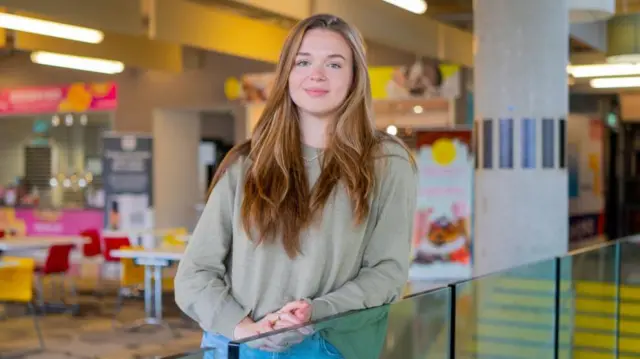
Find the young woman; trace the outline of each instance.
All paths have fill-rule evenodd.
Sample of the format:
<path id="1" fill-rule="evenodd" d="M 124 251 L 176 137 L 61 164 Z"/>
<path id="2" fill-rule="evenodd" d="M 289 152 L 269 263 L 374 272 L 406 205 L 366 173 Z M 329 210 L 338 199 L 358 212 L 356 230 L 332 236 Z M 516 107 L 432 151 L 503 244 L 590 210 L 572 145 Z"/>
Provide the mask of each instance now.
<path id="1" fill-rule="evenodd" d="M 221 165 L 212 183 L 211 194 L 181 262 L 175 280 L 176 303 L 204 329 L 203 347 L 220 347 L 228 342 L 350 311 L 379 306 L 399 298 L 408 275 L 411 235 L 416 202 L 417 176 L 414 162 L 406 146 L 374 128 L 371 93 L 363 41 L 357 30 L 333 15 L 315 15 L 296 24 L 285 42 L 278 65 L 273 89 L 250 140 L 232 149 Z M 313 351 L 315 358 L 336 357 L 337 350 L 318 333 L 306 336 L 288 338 L 278 343 L 270 342 L 256 351 L 286 351 L 278 357 L 307 357 Z"/>

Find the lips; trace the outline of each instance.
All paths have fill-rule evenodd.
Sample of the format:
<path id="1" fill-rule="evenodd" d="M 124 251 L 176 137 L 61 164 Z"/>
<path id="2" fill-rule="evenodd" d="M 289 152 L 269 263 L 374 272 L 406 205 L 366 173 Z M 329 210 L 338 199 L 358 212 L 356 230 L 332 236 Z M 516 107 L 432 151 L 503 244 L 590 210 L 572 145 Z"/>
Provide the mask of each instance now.
<path id="1" fill-rule="evenodd" d="M 306 89 L 304 90 L 309 96 L 314 97 L 320 97 L 326 95 L 329 91 L 327 90 L 315 88 L 309 88 L 311 89 Z"/>

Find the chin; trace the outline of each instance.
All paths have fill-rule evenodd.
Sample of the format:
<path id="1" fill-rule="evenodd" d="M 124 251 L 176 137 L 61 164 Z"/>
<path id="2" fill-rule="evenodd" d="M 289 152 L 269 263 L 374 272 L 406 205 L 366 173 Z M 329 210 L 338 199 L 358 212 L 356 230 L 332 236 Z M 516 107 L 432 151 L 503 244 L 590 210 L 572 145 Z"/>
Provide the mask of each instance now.
<path id="1" fill-rule="evenodd" d="M 300 107 L 300 110 L 312 116 L 321 118 L 322 117 L 326 117 L 331 115 L 335 113 L 337 109 L 337 107 L 331 106 L 308 106 L 304 107 Z"/>

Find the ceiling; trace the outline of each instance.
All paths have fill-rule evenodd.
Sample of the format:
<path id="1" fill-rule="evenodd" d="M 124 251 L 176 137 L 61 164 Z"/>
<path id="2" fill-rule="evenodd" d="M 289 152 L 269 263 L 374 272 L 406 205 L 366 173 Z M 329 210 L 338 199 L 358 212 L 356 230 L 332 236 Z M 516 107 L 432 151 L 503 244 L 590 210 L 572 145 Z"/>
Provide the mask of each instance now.
<path id="1" fill-rule="evenodd" d="M 439 21 L 467 30 L 472 30 L 473 26 L 473 0 L 428 0 L 428 9 L 426 15 Z"/>
<path id="2" fill-rule="evenodd" d="M 469 31 L 473 31 L 473 0 L 428 0 L 428 9 L 425 15 L 444 23 Z M 618 0 L 618 12 L 623 12 L 625 8 L 624 2 L 627 2 L 626 7 L 627 11 L 640 11 L 640 0 Z M 594 50 L 589 46 L 573 38 L 570 38 L 570 45 L 571 53 L 590 52 Z"/>

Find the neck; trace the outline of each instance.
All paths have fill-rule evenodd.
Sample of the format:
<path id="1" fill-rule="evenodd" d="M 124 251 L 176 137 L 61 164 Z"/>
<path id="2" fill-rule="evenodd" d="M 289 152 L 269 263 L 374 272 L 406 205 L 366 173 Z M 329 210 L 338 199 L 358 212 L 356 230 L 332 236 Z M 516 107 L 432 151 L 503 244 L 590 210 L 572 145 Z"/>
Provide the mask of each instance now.
<path id="1" fill-rule="evenodd" d="M 318 148 L 326 148 L 326 138 L 327 126 L 330 120 L 329 118 L 320 117 L 307 114 L 299 113 L 299 123 L 301 135 L 301 141 L 306 145 Z"/>

